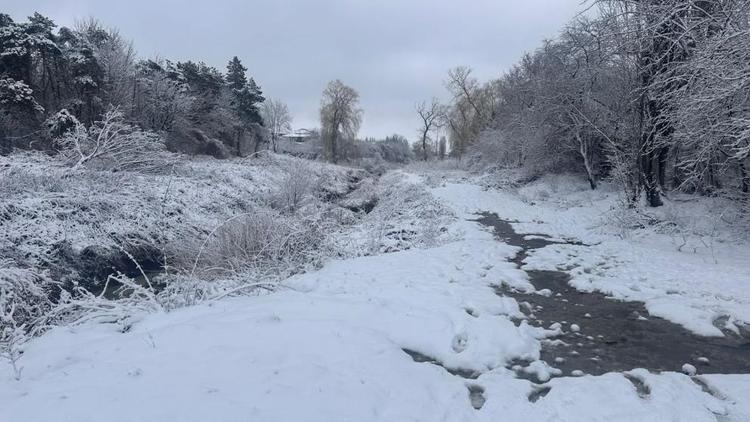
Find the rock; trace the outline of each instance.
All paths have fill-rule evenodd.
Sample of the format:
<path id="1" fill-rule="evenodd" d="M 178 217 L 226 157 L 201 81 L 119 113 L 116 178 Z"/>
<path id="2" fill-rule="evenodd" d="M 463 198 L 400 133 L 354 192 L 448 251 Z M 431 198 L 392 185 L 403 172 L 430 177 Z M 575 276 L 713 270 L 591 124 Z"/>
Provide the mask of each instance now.
<path id="1" fill-rule="evenodd" d="M 682 367 L 682 372 L 687 375 L 692 376 L 696 375 L 697 371 L 696 367 L 688 363 L 685 363 Z"/>
<path id="2" fill-rule="evenodd" d="M 542 289 L 535 292 L 539 295 L 543 296 L 548 297 L 552 296 L 552 291 L 549 289 Z"/>

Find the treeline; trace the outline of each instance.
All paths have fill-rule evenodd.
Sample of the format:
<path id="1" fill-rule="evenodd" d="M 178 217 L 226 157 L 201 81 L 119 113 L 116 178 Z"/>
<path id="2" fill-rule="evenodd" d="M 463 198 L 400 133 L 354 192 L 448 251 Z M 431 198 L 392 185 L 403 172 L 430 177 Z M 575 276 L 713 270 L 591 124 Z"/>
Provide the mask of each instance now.
<path id="1" fill-rule="evenodd" d="M 230 60 L 225 73 L 202 62 L 137 59 L 133 46 L 117 30 L 105 28 L 94 19 L 82 21 L 73 28 L 57 27 L 52 20 L 36 13 L 25 22 L 16 22 L 5 14 L 0 14 L 0 152 L 7 152 L 14 147 L 53 150 L 73 148 L 70 152 L 80 162 L 109 144 L 118 145 L 117 136 L 131 135 L 131 144 L 144 144 L 156 140 L 175 151 L 218 156 L 246 155 L 258 150 L 269 139 L 260 111 L 264 96 L 237 56 Z"/>
<path id="2" fill-rule="evenodd" d="M 533 53 L 526 54 L 521 61 L 499 79 L 481 83 L 471 76 L 470 68 L 456 68 L 449 73 L 448 86 L 454 98 L 443 114 L 453 155 L 474 152 L 473 156 L 491 165 L 522 167 L 534 174 L 557 171 L 579 171 L 586 175 L 593 190 L 601 179 L 614 179 L 624 188 L 629 205 L 634 206 L 644 197 L 650 206 L 661 206 L 663 193 L 671 190 L 724 195 L 747 202 L 750 190 L 750 2 L 746 0 L 599 0 L 588 5 L 598 11 L 595 17 L 577 17 L 556 39 L 547 41 Z"/>

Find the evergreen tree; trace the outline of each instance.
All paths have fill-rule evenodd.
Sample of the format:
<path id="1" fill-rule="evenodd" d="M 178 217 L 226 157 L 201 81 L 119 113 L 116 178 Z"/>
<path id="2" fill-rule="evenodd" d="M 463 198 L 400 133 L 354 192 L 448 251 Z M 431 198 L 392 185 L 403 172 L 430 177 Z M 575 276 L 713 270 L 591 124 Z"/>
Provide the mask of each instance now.
<path id="1" fill-rule="evenodd" d="M 225 78 L 228 86 L 232 92 L 232 106 L 244 125 L 256 124 L 263 125 L 263 121 L 260 113 L 259 106 L 265 99 L 260 88 L 256 83 L 253 78 L 248 79 L 246 75 L 247 68 L 243 66 L 238 57 L 234 56 L 229 62 L 227 68 L 227 74 Z"/>
<path id="2" fill-rule="evenodd" d="M 227 83 L 231 89 L 240 90 L 245 87 L 248 82 L 246 75 L 247 68 L 243 66 L 240 60 L 236 55 L 228 62 L 227 69 L 226 79 Z"/>
<path id="3" fill-rule="evenodd" d="M 0 133 L 6 136 L 11 133 L 18 135 L 29 132 L 40 123 L 40 119 L 45 111 L 44 92 L 44 84 L 57 76 L 51 73 L 44 81 L 41 75 L 53 68 L 52 63 L 60 52 L 56 44 L 52 31 L 55 26 L 53 22 L 36 12 L 26 23 L 16 23 L 7 14 L 0 14 L 0 116 L 3 121 L 0 125 Z"/>
<path id="4" fill-rule="evenodd" d="M 263 122 L 258 105 L 262 103 L 264 100 L 259 90 L 253 88 L 248 84 L 243 89 L 233 91 L 234 96 L 233 105 L 236 112 L 244 124 L 256 124 L 263 125 Z"/>
<path id="5" fill-rule="evenodd" d="M 217 96 L 220 92 L 224 84 L 224 78 L 216 68 L 209 66 L 202 62 L 197 63 L 190 61 L 185 62 L 178 62 L 176 66 L 177 70 L 183 75 L 192 92 L 199 96 L 207 96 L 205 95 Z"/>

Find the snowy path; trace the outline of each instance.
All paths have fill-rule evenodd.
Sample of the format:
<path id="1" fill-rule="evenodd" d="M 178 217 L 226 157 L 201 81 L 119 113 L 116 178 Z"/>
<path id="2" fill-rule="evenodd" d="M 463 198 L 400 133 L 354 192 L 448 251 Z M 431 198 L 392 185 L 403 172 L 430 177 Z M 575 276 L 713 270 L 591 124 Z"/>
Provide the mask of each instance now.
<path id="1" fill-rule="evenodd" d="M 0 421 L 295 421 L 467 421 L 528 420 L 559 421 L 603 420 L 664 421 L 750 421 L 750 376 L 702 376 L 705 391 L 689 377 L 676 373 L 652 374 L 636 370 L 630 376 L 648 386 L 648 393 L 639 394 L 633 382 L 621 374 L 552 379 L 543 391 L 505 367 L 519 359 L 533 361 L 539 358 L 541 340 L 552 333 L 517 321 L 522 315 L 515 300 L 495 295 L 491 285 L 530 286 L 523 272 L 507 261 L 518 249 L 498 242 L 477 224 L 467 221 L 476 210 L 524 212 L 519 202 L 502 194 L 485 192 L 471 184 L 450 184 L 432 191 L 454 209 L 460 219 L 450 228 L 464 239 L 435 249 L 406 251 L 371 257 L 332 262 L 319 271 L 291 278 L 280 291 L 266 296 L 237 298 L 162 314 L 148 315 L 124 334 L 105 324 L 56 329 L 31 343 L 21 363 L 25 367 L 21 382 L 12 381 L 9 367 L 0 366 Z M 440 364 L 415 362 L 403 349 L 421 354 Z M 543 373 L 547 368 L 538 360 L 529 366 Z"/>

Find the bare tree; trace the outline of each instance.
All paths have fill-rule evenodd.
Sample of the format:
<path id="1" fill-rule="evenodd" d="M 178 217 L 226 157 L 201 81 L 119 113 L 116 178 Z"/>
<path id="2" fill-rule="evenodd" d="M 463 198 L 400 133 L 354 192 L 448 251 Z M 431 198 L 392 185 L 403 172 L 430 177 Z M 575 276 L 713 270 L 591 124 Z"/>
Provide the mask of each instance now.
<path id="1" fill-rule="evenodd" d="M 283 132 L 291 130 L 291 126 L 292 118 L 288 108 L 284 103 L 276 99 L 267 99 L 263 104 L 261 111 L 261 114 L 266 127 L 268 128 L 271 134 L 271 139 L 273 151 L 277 153 L 277 139 Z"/>
<path id="2" fill-rule="evenodd" d="M 337 79 L 329 83 L 323 93 L 320 112 L 322 137 L 326 155 L 331 162 L 336 163 L 338 159 L 339 142 L 344 138 L 354 139 L 360 127 L 363 112 L 359 107 L 359 96 L 358 92 Z"/>
<path id="3" fill-rule="evenodd" d="M 451 106 L 443 114 L 443 124 L 448 127 L 451 146 L 451 153 L 461 157 L 467 147 L 477 139 L 482 131 L 486 129 L 493 119 L 496 106 L 500 98 L 500 91 L 501 85 L 499 81 L 492 81 L 481 84 L 472 74 L 471 67 L 460 66 L 449 70 L 445 85 L 453 97 Z"/>
<path id="4" fill-rule="evenodd" d="M 457 99 L 462 98 L 466 100 L 480 119 L 483 119 L 483 111 L 479 105 L 478 93 L 479 89 L 479 84 L 475 77 L 471 77 L 471 68 L 463 66 L 458 66 L 448 71 L 448 77 L 447 86 Z"/>
<path id="5" fill-rule="evenodd" d="M 429 137 L 429 132 L 440 126 L 440 120 L 443 113 L 442 108 L 437 98 L 433 98 L 429 104 L 424 101 L 416 106 L 416 109 L 422 121 L 422 125 L 420 129 L 420 139 L 423 155 L 423 160 L 427 162 L 428 156 L 428 149 L 427 144 Z"/>

